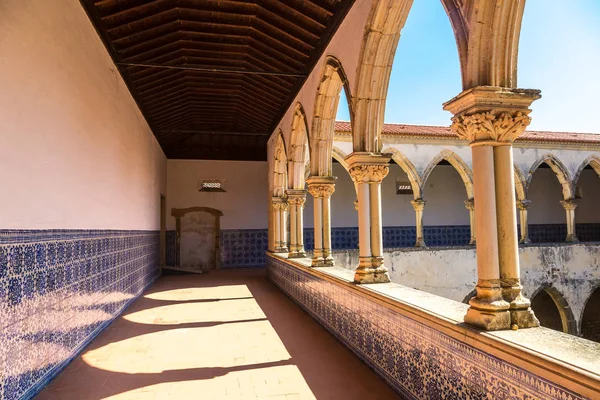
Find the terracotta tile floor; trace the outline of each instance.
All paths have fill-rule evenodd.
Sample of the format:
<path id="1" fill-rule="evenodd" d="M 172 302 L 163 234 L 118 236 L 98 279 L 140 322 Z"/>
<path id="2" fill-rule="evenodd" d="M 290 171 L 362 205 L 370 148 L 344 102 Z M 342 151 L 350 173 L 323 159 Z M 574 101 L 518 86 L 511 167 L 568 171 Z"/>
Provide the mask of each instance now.
<path id="1" fill-rule="evenodd" d="M 393 391 L 364 364 L 266 279 L 264 270 L 215 271 L 202 275 L 164 276 L 104 332 L 39 395 L 38 399 L 253 399 L 397 399 Z"/>

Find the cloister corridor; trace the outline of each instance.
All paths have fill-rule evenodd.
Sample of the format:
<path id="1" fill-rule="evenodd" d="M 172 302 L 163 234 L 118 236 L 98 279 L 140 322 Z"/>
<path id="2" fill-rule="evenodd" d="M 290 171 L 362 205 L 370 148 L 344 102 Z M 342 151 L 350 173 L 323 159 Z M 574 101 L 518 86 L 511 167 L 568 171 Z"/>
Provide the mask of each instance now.
<path id="1" fill-rule="evenodd" d="M 361 361 L 267 279 L 265 269 L 243 269 L 211 272 L 207 274 L 164 275 L 103 332 L 46 388 L 35 398 L 40 399 L 200 399 L 368 399 L 392 399 L 398 396 Z"/>

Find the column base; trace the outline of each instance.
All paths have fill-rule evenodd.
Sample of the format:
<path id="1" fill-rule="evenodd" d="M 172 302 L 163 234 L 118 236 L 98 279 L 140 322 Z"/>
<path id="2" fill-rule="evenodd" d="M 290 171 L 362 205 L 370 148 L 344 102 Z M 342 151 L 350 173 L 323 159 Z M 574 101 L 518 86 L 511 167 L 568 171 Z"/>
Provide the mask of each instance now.
<path id="1" fill-rule="evenodd" d="M 426 248 L 427 246 L 425 240 L 422 238 L 418 238 L 415 244 L 415 247 L 420 248 Z"/>
<path id="2" fill-rule="evenodd" d="M 293 253 L 290 253 L 288 257 L 289 258 L 306 258 L 306 253 L 303 251 L 297 251 Z"/>
<path id="3" fill-rule="evenodd" d="M 474 246 L 476 245 L 476 239 L 474 238 L 472 238 L 469 242 L 468 244 Z"/>
<path id="4" fill-rule="evenodd" d="M 480 280 L 476 288 L 476 295 L 468 301 L 470 306 L 464 318 L 466 323 L 488 331 L 501 330 L 507 330 L 511 328 L 511 315 L 509 311 L 510 304 L 503 299 L 502 289 L 498 280 Z"/>
<path id="5" fill-rule="evenodd" d="M 519 243 L 522 244 L 530 244 L 531 242 L 531 240 L 527 237 L 528 238 L 523 238 L 519 240 Z"/>
<path id="6" fill-rule="evenodd" d="M 511 327 L 515 325 L 521 329 L 525 328 L 538 327 L 540 326 L 539 320 L 535 316 L 534 312 L 530 307 L 531 301 L 522 295 L 522 286 L 518 283 L 512 286 L 503 287 L 502 291 L 505 301 L 509 302 L 509 309 L 511 316 Z"/>
<path id="7" fill-rule="evenodd" d="M 359 265 L 354 276 L 354 283 L 360 284 L 383 283 L 389 283 L 390 279 L 387 268 L 383 264 L 383 257 L 359 257 Z"/>
<path id="8" fill-rule="evenodd" d="M 568 234 L 566 238 L 566 242 L 573 243 L 579 243 L 579 240 L 575 234 Z"/>
<path id="9" fill-rule="evenodd" d="M 311 267 L 315 268 L 316 267 L 321 267 L 325 266 L 324 263 L 324 261 L 322 257 L 313 257 L 312 260 Z"/>
<path id="10" fill-rule="evenodd" d="M 328 267 L 336 265 L 330 249 L 324 249 L 323 256 L 324 262 L 324 266 L 328 266 Z"/>
<path id="11" fill-rule="evenodd" d="M 465 323 L 488 331 L 505 330 L 509 330 L 511 327 L 511 315 L 508 310 L 500 311 L 481 310 L 471 306 L 468 310 L 464 318 Z"/>
<path id="12" fill-rule="evenodd" d="M 524 309 L 510 309 L 511 326 L 516 325 L 520 329 L 539 327 L 540 323 L 536 316 L 531 308 Z"/>

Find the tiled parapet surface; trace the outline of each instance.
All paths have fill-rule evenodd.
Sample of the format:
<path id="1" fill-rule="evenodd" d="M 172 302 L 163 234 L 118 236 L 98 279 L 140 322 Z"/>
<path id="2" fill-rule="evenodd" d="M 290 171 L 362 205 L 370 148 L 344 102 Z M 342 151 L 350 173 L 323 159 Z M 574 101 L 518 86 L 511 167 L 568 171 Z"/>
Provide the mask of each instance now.
<path id="1" fill-rule="evenodd" d="M 507 362 L 444 333 L 430 325 L 411 318 L 342 284 L 335 283 L 277 257 L 267 256 L 267 265 L 269 277 L 275 284 L 367 363 L 404 398 L 411 399 L 555 399 L 573 400 L 586 398 L 566 389 L 523 368 Z"/>
<path id="2" fill-rule="evenodd" d="M 0 399 L 19 399 L 33 396 L 160 274 L 159 261 L 159 233 L 154 231 L 59 230 L 39 231 L 22 231 L 6 230 L 0 232 L 0 369 Z"/>

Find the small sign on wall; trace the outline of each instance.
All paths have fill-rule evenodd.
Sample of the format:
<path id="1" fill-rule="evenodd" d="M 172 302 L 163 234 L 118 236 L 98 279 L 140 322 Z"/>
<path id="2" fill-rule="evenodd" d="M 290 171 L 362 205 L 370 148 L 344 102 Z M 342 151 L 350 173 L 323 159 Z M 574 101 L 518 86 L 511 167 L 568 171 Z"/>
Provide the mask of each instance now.
<path id="1" fill-rule="evenodd" d="M 223 186 L 223 181 L 221 180 L 211 179 L 207 179 L 205 180 L 200 180 L 199 185 L 199 191 L 202 192 L 224 192 L 226 191 Z"/>
<path id="2" fill-rule="evenodd" d="M 396 194 L 401 195 L 412 195 L 413 193 L 412 186 L 410 182 L 408 182 L 396 180 Z"/>

